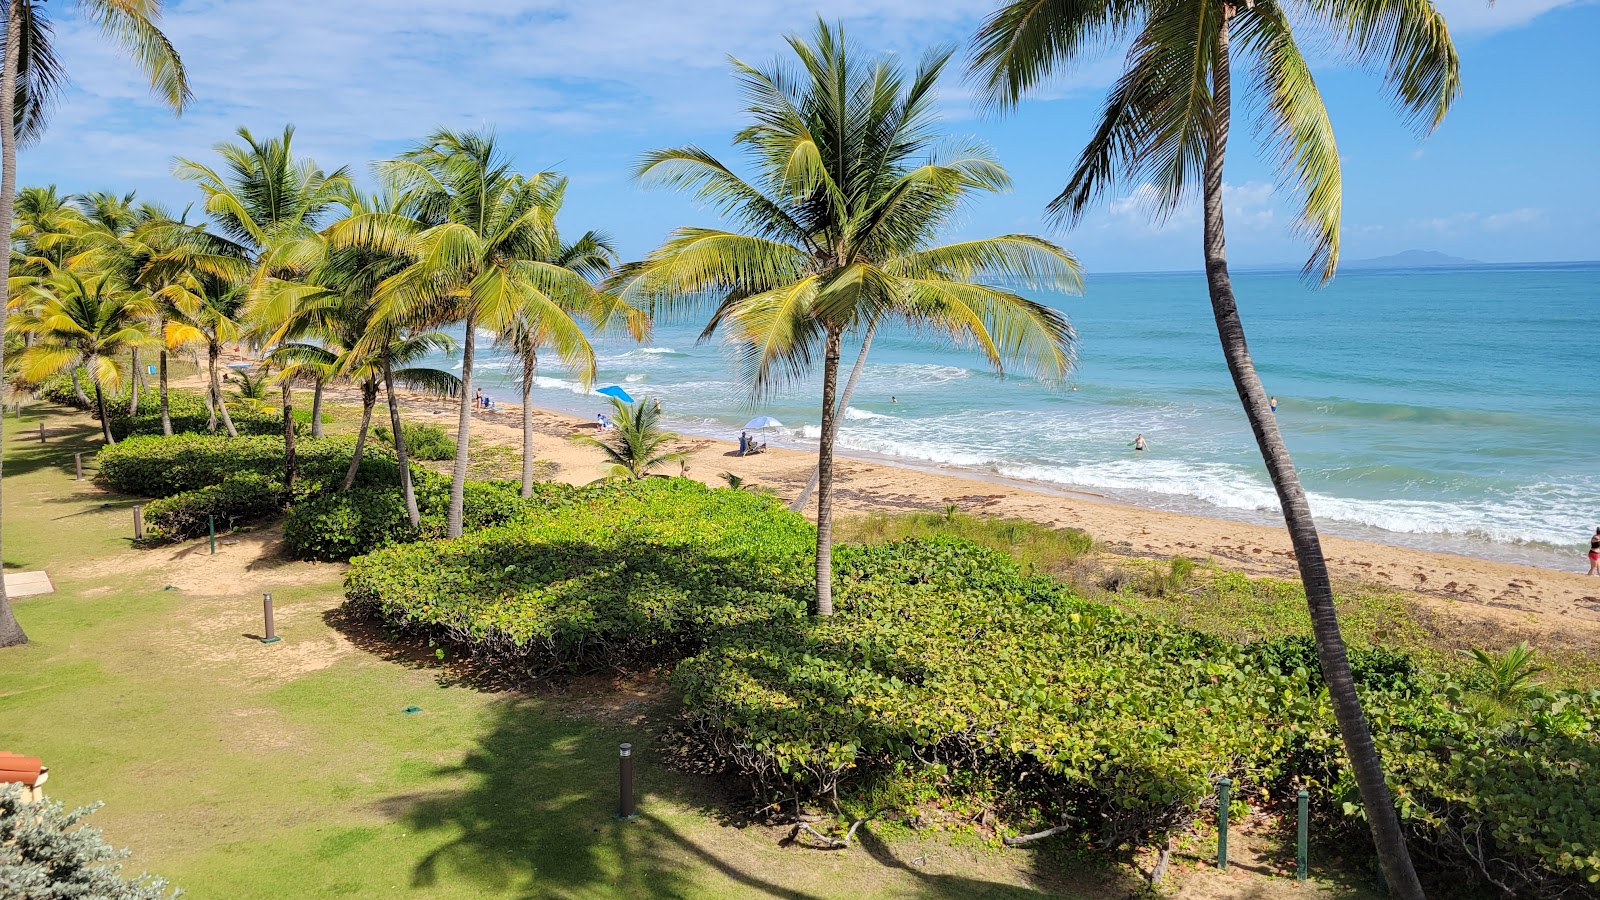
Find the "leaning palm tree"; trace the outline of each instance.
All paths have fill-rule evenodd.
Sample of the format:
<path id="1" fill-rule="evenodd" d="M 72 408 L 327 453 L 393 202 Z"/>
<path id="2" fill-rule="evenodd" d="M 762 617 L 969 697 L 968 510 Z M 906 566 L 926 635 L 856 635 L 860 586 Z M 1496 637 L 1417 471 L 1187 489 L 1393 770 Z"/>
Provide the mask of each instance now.
<path id="1" fill-rule="evenodd" d="M 463 322 L 461 390 L 456 454 L 447 519 L 447 536 L 461 535 L 472 410 L 472 381 L 478 328 L 499 332 L 520 316 L 539 323 L 555 355 L 568 364 L 579 364 L 593 352 L 580 326 L 574 298 L 594 296 L 599 292 L 578 272 L 547 260 L 553 256 L 550 204 L 564 186 L 564 180 L 550 172 L 524 177 L 514 172 L 492 135 L 441 130 L 415 149 L 379 167 L 379 173 L 402 201 L 404 213 L 357 213 L 328 229 L 333 245 L 404 254 L 413 262 L 377 286 L 373 297 L 380 307 L 378 336 L 402 328 L 435 327 L 446 323 Z M 369 340 L 364 350 L 387 338 Z"/>
<path id="2" fill-rule="evenodd" d="M 80 366 L 87 371 L 93 385 L 96 412 L 100 420 L 105 443 L 115 444 L 105 400 L 105 391 L 118 392 L 123 380 L 116 360 L 133 350 L 154 342 L 148 321 L 154 308 L 147 292 L 131 289 L 112 275 L 79 272 L 63 267 L 34 282 L 28 289 L 46 295 L 36 311 L 20 323 L 35 339 L 34 345 L 23 351 L 19 361 L 21 377 L 34 384 L 65 370 Z"/>
<path id="3" fill-rule="evenodd" d="M 666 451 L 667 446 L 678 439 L 680 435 L 665 430 L 660 423 L 661 414 L 656 404 L 646 399 L 630 404 L 618 398 L 612 398 L 615 416 L 613 420 L 614 433 L 608 438 L 586 435 L 576 439 L 581 443 L 599 448 L 606 457 L 606 477 L 615 479 L 642 480 L 650 476 L 655 469 L 673 462 L 679 462 L 687 457 L 682 451 Z"/>
<path id="4" fill-rule="evenodd" d="M 741 356 L 752 390 L 759 395 L 807 372 L 820 355 L 822 380 L 815 613 L 832 614 L 831 544 L 833 454 L 840 409 L 836 397 L 841 348 L 847 334 L 862 332 L 880 320 L 897 321 L 970 343 L 999 371 L 1014 362 L 1049 381 L 1064 377 L 1073 363 L 1073 332 L 1061 313 L 1015 292 L 1016 285 L 1069 291 L 1080 288 L 1079 265 L 1064 249 L 1036 235 L 1016 234 L 938 246 L 935 238 L 974 194 L 1005 191 L 1010 179 L 986 147 L 974 141 L 941 140 L 933 107 L 935 85 L 949 58 L 948 51 L 927 54 L 910 79 L 889 59 L 861 61 L 839 31 L 819 21 L 811 42 L 788 38 L 802 70 L 762 70 L 734 60 L 752 122 L 734 138 L 758 176 L 750 183 L 699 147 L 654 151 L 643 159 L 636 174 L 691 192 L 743 227 L 741 231 L 681 227 L 643 262 L 629 268 L 630 290 L 670 308 L 715 304 L 705 335 L 721 330 Z"/>
<path id="5" fill-rule="evenodd" d="M 45 10 L 46 0 L 5 0 L 7 13 L 4 24 L 6 30 L 0 66 L 0 123 L 5 123 L 0 138 L 0 234 L 11 235 L 16 187 L 16 152 L 19 145 L 36 141 L 47 125 L 49 112 L 64 84 L 66 73 L 54 50 L 51 25 Z M 99 26 L 104 35 L 129 53 L 148 78 L 155 93 L 178 111 L 190 97 L 186 77 L 176 51 L 154 23 L 159 19 L 159 0 L 76 0 L 75 6 L 87 20 Z M 0 582 L 0 648 L 25 643 L 27 639 L 12 613 L 4 587 Z M 0 254 L 0 291 L 8 290 L 10 254 Z M 9 294 L 0 294 L 0 312 L 9 308 Z M 4 319 L 0 317 L 0 339 L 3 335 Z"/>
<path id="6" fill-rule="evenodd" d="M 1227 365 L 1278 495 L 1304 583 L 1323 671 L 1388 883 L 1401 898 L 1423 897 L 1353 682 L 1325 562 L 1308 502 L 1251 359 L 1228 272 L 1223 215 L 1225 152 L 1231 124 L 1234 56 L 1248 64 L 1246 88 L 1254 93 L 1262 113 L 1260 133 L 1270 142 L 1286 179 L 1304 199 L 1299 224 L 1314 246 L 1304 272 L 1324 282 L 1333 276 L 1339 259 L 1341 170 L 1331 122 L 1294 32 L 1304 26 L 1387 74 L 1386 83 L 1396 102 L 1425 133 L 1439 124 L 1460 88 L 1458 59 L 1445 22 L 1432 0 L 1387 3 L 1370 0 L 1203 0 L 1180 3 L 1163 0 L 1056 2 L 1017 0 L 995 11 L 975 39 L 973 69 L 992 103 L 1005 108 L 1106 41 L 1132 37 L 1124 74 L 1112 89 L 1099 122 L 1067 185 L 1049 208 L 1062 222 L 1074 222 L 1117 183 L 1141 182 L 1158 216 L 1167 216 L 1198 193 L 1203 205 L 1203 245 L 1210 299 Z"/>

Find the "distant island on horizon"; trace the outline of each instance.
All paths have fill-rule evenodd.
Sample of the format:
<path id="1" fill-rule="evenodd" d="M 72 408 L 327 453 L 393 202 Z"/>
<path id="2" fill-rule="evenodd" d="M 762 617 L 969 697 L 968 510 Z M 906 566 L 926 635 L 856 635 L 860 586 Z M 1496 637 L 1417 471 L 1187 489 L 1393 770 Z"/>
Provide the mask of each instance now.
<path id="1" fill-rule="evenodd" d="M 1398 253 L 1378 257 L 1341 262 L 1340 267 L 1346 269 L 1441 267 L 1483 265 L 1482 261 L 1448 255 L 1441 252 L 1430 250 L 1409 249 Z"/>

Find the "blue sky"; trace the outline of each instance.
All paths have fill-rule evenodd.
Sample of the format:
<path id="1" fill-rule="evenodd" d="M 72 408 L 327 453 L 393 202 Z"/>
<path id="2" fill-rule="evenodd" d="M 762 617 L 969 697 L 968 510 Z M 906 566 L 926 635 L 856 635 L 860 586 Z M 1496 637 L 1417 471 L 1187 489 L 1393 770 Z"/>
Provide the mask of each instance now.
<path id="1" fill-rule="evenodd" d="M 20 157 L 21 184 L 56 183 L 64 190 L 123 189 L 179 206 L 196 199 L 191 187 L 169 177 L 173 156 L 205 157 L 240 124 L 266 135 L 295 123 L 297 148 L 329 168 L 347 164 L 364 173 L 370 160 L 400 151 L 437 125 L 496 128 L 525 171 L 556 167 L 572 177 L 564 226 L 608 229 L 627 257 L 643 254 L 674 225 L 714 223 L 714 216 L 679 195 L 639 187 L 626 174 L 640 152 L 694 142 L 732 161 L 729 139 L 742 118 L 726 55 L 764 64 L 779 53 L 783 34 L 808 29 L 816 14 L 840 20 L 862 45 L 913 59 L 929 44 L 966 42 L 995 0 L 820 0 L 811 6 L 782 0 L 486 0 L 463 7 L 419 0 L 169 0 L 163 25 L 189 67 L 197 103 L 177 120 L 150 99 L 130 66 L 70 15 L 57 24 L 58 41 L 73 82 L 46 138 Z M 1492 262 L 1600 258 L 1600 56 L 1600 3 L 1583 0 L 1439 0 L 1463 58 L 1464 93 L 1440 131 L 1421 142 L 1390 110 L 1376 77 L 1333 60 L 1317 67 L 1318 82 L 1331 109 L 1344 166 L 1344 254 L 1350 260 L 1421 247 Z M 979 115 L 959 78 L 948 78 L 941 96 L 949 130 L 991 142 L 1016 181 L 1012 194 L 985 199 L 965 213 L 951 237 L 1046 229 L 1042 208 L 1059 191 L 1121 61 L 1108 51 L 1002 120 Z M 1199 268 L 1198 217 L 1184 210 L 1157 228 L 1144 216 L 1135 185 L 1067 233 L 1051 232 L 1096 272 Z M 1307 251 L 1292 233 L 1293 200 L 1274 189 L 1274 172 L 1255 154 L 1247 127 L 1235 129 L 1227 177 L 1231 258 L 1239 265 L 1297 264 Z"/>

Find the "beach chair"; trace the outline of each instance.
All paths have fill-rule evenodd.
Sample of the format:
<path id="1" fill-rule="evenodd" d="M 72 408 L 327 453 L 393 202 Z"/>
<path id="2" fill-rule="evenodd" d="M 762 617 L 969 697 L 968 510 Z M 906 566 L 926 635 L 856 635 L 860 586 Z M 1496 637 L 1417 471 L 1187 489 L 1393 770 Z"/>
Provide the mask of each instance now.
<path id="1" fill-rule="evenodd" d="M 48 768 L 43 766 L 41 758 L 24 756 L 6 751 L 0 751 L 0 784 L 16 783 L 21 785 L 23 790 L 23 801 L 27 803 L 37 802 L 43 798 L 42 786 L 48 778 Z"/>

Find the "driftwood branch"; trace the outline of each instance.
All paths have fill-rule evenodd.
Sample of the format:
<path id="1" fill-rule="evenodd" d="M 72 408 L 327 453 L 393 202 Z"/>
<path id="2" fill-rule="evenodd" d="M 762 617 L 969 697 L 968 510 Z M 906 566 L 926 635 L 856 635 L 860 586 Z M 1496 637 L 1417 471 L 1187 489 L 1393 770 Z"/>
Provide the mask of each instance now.
<path id="1" fill-rule="evenodd" d="M 827 849 L 841 850 L 850 848 L 857 829 L 867 820 L 863 819 L 854 822 L 842 840 L 827 836 L 819 832 L 804 822 L 797 822 L 790 836 L 790 840 L 797 838 L 801 832 L 807 833 L 823 843 Z"/>
<path id="2" fill-rule="evenodd" d="M 1023 845 L 1072 830 L 1071 824 L 1063 824 L 1035 833 L 1014 837 L 1007 837 L 1003 839 L 1004 846 L 1012 847 Z"/>

